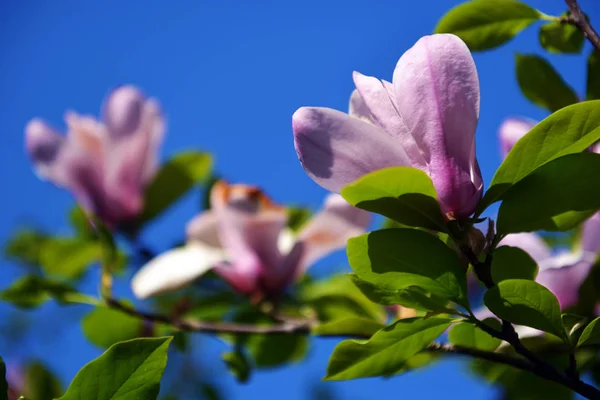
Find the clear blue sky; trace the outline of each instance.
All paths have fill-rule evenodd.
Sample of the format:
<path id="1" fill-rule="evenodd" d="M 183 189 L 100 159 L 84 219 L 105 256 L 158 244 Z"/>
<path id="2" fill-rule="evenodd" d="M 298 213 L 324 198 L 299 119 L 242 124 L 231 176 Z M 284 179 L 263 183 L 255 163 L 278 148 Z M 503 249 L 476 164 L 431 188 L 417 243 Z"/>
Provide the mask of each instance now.
<path id="1" fill-rule="evenodd" d="M 23 128 L 29 119 L 39 115 L 61 129 L 63 112 L 68 108 L 97 115 L 101 101 L 108 89 L 118 84 L 133 83 L 160 100 L 168 118 L 168 132 L 162 154 L 164 158 L 182 149 L 197 148 L 215 153 L 217 171 L 232 181 L 259 184 L 280 202 L 318 207 L 326 193 L 303 172 L 294 152 L 290 116 L 301 105 L 320 105 L 345 110 L 352 87 L 351 71 L 355 70 L 389 80 L 398 57 L 420 37 L 432 32 L 438 18 L 457 2 L 446 0 L 409 1 L 403 0 L 205 1 L 80 0 L 40 1 L 4 0 L 0 3 L 0 141 L 0 169 L 4 186 L 0 211 L 0 237 L 3 241 L 15 227 L 33 222 L 55 233 L 69 234 L 65 213 L 72 204 L 71 196 L 35 178 L 23 149 Z M 541 120 L 547 113 L 531 105 L 520 93 L 514 74 L 514 52 L 541 52 L 535 26 L 502 48 L 475 56 L 481 84 L 481 114 L 477 137 L 477 151 L 486 183 L 500 162 L 496 131 L 503 118 L 518 114 Z M 467 374 L 465 362 L 452 361 L 390 380 L 374 379 L 332 384 L 343 399 L 369 399 L 373 394 L 394 393 L 397 398 L 491 398 L 493 391 Z M 52 305 L 35 314 L 40 331 L 23 340 L 20 348 L 4 349 L 10 359 L 22 354 L 48 360 L 66 384 L 81 366 L 102 352 L 85 343 L 76 321 L 86 310 L 76 309 L 61 322 L 64 329 L 57 334 L 49 328 L 58 322 L 50 319 Z M 306 363 L 281 370 L 256 373 L 249 384 L 241 387 L 225 374 L 222 378 L 230 398 L 307 399 L 307 384 L 323 376 L 334 341 L 316 341 Z M 182 237 L 184 223 L 195 213 L 196 197 L 190 196 L 152 226 L 144 237 L 154 246 L 161 249 Z M 585 56 L 547 56 L 576 90 L 583 94 L 585 75 Z M 200 356 L 213 371 L 224 371 L 218 355 L 225 347 L 217 340 L 207 339 Z M 531 0 L 526 2 L 549 14 L 559 15 L 565 8 L 563 0 Z M 600 7 L 596 0 L 581 0 L 581 5 L 595 23 L 600 27 Z M 2 288 L 16 276 L 18 269 L 4 262 L 0 282 Z M 344 259 L 341 253 L 322 262 L 319 268 L 342 264 Z M 0 306 L 0 319 L 11 308 Z M 91 276 L 87 286 L 95 287 Z"/>

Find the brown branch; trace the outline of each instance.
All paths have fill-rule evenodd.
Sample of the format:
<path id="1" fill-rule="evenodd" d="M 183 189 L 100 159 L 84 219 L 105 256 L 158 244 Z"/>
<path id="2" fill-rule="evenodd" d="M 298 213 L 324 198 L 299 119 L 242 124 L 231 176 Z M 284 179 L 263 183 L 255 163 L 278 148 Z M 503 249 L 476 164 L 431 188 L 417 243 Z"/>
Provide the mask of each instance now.
<path id="1" fill-rule="evenodd" d="M 587 19 L 578 4 L 576 0 L 565 0 L 570 12 L 570 16 L 565 20 L 578 28 L 587 38 L 599 53 L 600 51 L 600 35 L 596 32 Z"/>

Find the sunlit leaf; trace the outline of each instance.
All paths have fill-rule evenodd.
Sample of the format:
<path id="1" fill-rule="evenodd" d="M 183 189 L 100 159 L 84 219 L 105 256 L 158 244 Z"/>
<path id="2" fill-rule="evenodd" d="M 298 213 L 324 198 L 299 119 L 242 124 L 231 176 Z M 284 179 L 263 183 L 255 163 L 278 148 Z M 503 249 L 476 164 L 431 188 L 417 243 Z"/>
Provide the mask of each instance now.
<path id="1" fill-rule="evenodd" d="M 102 307 L 97 307 L 83 317 L 81 321 L 81 327 L 86 338 L 92 343 L 103 348 L 107 348 L 116 343 L 138 337 L 143 331 L 144 323 L 142 319 L 127 315 L 119 311 Z"/>
<path id="2" fill-rule="evenodd" d="M 449 333 L 448 339 L 452 344 L 460 346 L 488 351 L 493 351 L 501 344 L 501 340 L 490 335 L 471 323 L 467 322 L 463 322 L 454 326 L 453 326 Z M 500 323 L 496 319 L 490 318 L 483 321 L 483 323 L 487 324 L 498 331 L 501 331 Z"/>
<path id="3" fill-rule="evenodd" d="M 581 31 L 574 25 L 566 23 L 557 22 L 549 22 L 541 27 L 539 33 L 539 39 L 540 43 L 545 49 L 551 53 L 580 53 L 583 47 L 585 37 Z"/>
<path id="4" fill-rule="evenodd" d="M 600 343 L 600 317 L 590 322 L 586 327 L 582 333 L 577 344 L 577 347 L 587 345 L 596 344 Z"/>

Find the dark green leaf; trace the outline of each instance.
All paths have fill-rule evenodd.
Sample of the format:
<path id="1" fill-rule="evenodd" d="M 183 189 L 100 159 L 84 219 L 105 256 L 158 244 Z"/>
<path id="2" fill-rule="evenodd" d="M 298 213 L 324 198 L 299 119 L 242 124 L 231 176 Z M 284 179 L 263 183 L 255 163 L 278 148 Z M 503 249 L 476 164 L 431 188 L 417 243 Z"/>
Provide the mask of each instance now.
<path id="1" fill-rule="evenodd" d="M 52 237 L 45 241 L 40 252 L 40 264 L 45 273 L 51 276 L 61 277 L 74 279 L 82 275 L 89 266 L 102 260 L 103 250 L 100 242 L 81 238 L 61 237 Z"/>
<path id="2" fill-rule="evenodd" d="M 347 185 L 341 191 L 341 195 L 351 204 L 357 207 L 380 214 L 406 225 L 425 228 L 444 232 L 446 229 L 437 199 L 436 191 L 430 179 L 423 171 L 409 167 L 391 167 L 370 173 Z"/>
<path id="3" fill-rule="evenodd" d="M 548 117 L 539 123 L 526 135 L 516 143 L 494 175 L 490 186 L 478 208 L 478 215 L 490 205 L 502 198 L 504 193 L 512 186 L 541 166 L 564 155 L 582 152 L 600 139 L 600 100 L 580 103 L 562 109 Z"/>
<path id="4" fill-rule="evenodd" d="M 600 208 L 600 187 L 595 176 L 589 172 L 600 170 L 600 155 L 593 153 L 568 154 L 541 167 L 507 191 L 498 212 L 497 229 L 499 233 L 527 232 L 540 230 L 553 231 L 563 231 L 572 229 L 589 217 Z"/>
<path id="5" fill-rule="evenodd" d="M 39 264 L 40 252 L 46 240 L 48 240 L 48 235 L 40 231 L 32 229 L 23 229 L 14 233 L 7 241 L 3 251 L 6 258 L 18 262 L 30 265 L 38 266 Z"/>
<path id="6" fill-rule="evenodd" d="M 505 246 L 501 246 L 494 251 L 491 269 L 493 282 L 497 283 L 503 280 L 510 279 L 527 279 L 534 280 L 538 271 L 538 266 L 528 253 L 517 247 Z"/>
<path id="7" fill-rule="evenodd" d="M 497 47 L 507 42 L 528 26 L 541 18 L 541 14 L 536 10 L 521 2 L 514 0 L 475 0 L 468 1 L 453 8 L 442 17 L 435 29 L 435 33 L 451 33 L 457 35 L 467 44 L 471 51 L 482 51 Z"/>
<path id="8" fill-rule="evenodd" d="M 588 58 L 587 65 L 586 100 L 591 100 L 600 99 L 600 53 L 596 49 L 592 49 Z"/>
<path id="9" fill-rule="evenodd" d="M 468 308 L 466 285 L 466 274 L 456 254 L 436 237 L 426 232 L 412 229 L 387 229 L 366 234 L 349 240 L 347 250 L 349 262 L 358 277 L 387 291 L 396 291 L 416 286 L 444 299 L 453 301 Z"/>
<path id="10" fill-rule="evenodd" d="M 212 157 L 207 153 L 203 153 L 196 151 L 186 151 L 178 154 L 169 160 L 158 172 L 146 190 L 144 202 L 144 209 L 141 220 L 144 223 L 148 222 L 166 210 L 187 192 L 191 188 L 209 176 L 212 166 Z"/>
<path id="11" fill-rule="evenodd" d="M 401 305 L 405 307 L 423 311 L 448 311 L 447 307 L 448 302 L 432 296 L 421 289 L 417 287 L 409 287 L 405 289 L 397 290 L 388 290 L 366 281 L 362 280 L 355 274 L 351 274 L 350 277 L 355 285 L 360 289 L 362 293 L 372 301 L 379 304 L 386 305 Z"/>
<path id="12" fill-rule="evenodd" d="M 586 318 L 575 314 L 565 313 L 561 315 L 561 316 L 565 329 L 571 338 L 586 322 Z"/>
<path id="13" fill-rule="evenodd" d="M 167 362 L 167 351 L 171 338 L 167 337 L 159 338 L 141 338 L 115 344 L 99 357 L 86 365 L 79 371 L 71 383 L 67 391 L 59 400 L 67 400 L 92 399 L 97 400 L 138 399 L 151 400 L 157 398 L 160 388 L 160 381 Z"/>
<path id="14" fill-rule="evenodd" d="M 590 322 L 586 327 L 582 333 L 577 344 L 578 348 L 580 346 L 587 345 L 596 344 L 600 343 L 600 327 L 599 320 L 600 322 L 600 317 Z"/>
<path id="15" fill-rule="evenodd" d="M 343 319 L 324 323 L 317 326 L 312 329 L 313 334 L 324 336 L 347 336 L 345 335 L 364 337 L 370 337 L 379 330 L 385 327 L 385 325 L 373 320 L 362 318 L 350 317 L 352 318 Z"/>
<path id="16" fill-rule="evenodd" d="M 369 341 L 346 340 L 337 345 L 329 361 L 326 380 L 346 380 L 364 377 L 381 376 L 388 376 L 397 372 L 412 357 L 428 345 L 446 330 L 452 323 L 452 319 L 440 318 L 411 318 L 398 321 L 392 325 L 379 331 Z"/>
<path id="17" fill-rule="evenodd" d="M 9 302 L 18 307 L 26 309 L 34 308 L 53 298 L 61 302 L 66 301 L 65 297 L 76 293 L 72 287 L 62 283 L 44 279 L 38 276 L 28 275 L 13 282 L 11 286 L 0 292 L 0 299 Z"/>
<path id="18" fill-rule="evenodd" d="M 8 391 L 9 389 L 8 384 L 6 378 L 6 366 L 2 358 L 0 356 L 0 400 L 8 400 Z"/>
<path id="19" fill-rule="evenodd" d="M 61 384 L 57 377 L 45 366 L 38 362 L 33 362 L 27 366 L 24 379 L 24 384 L 28 397 L 34 400 L 51 400 L 59 396 L 64 392 Z"/>
<path id="20" fill-rule="evenodd" d="M 251 367 L 250 363 L 245 356 L 241 350 L 234 351 L 223 353 L 221 357 L 227 366 L 230 372 L 234 375 L 238 382 L 242 383 L 247 382 L 250 376 L 251 372 Z"/>
<path id="21" fill-rule="evenodd" d="M 73 228 L 76 232 L 79 237 L 87 239 L 91 239 L 97 237 L 95 230 L 86 214 L 80 206 L 75 206 L 70 210 L 69 215 L 69 219 Z"/>
<path id="22" fill-rule="evenodd" d="M 503 319 L 519 325 L 527 326 L 553 334 L 562 339 L 566 339 L 566 333 L 562 323 L 560 306 L 555 296 L 545 287 L 531 280 L 510 279 L 502 281 L 487 291 L 484 296 L 484 303 L 494 314 Z"/>
<path id="23" fill-rule="evenodd" d="M 517 80 L 521 89 L 526 98 L 535 104 L 552 112 L 573 104 L 579 102 L 578 97 L 571 87 L 565 82 L 557 71 L 543 58 L 539 56 L 530 54 L 516 54 L 516 70 Z"/>
<path id="24" fill-rule="evenodd" d="M 102 348 L 107 348 L 116 343 L 135 338 L 141 335 L 144 325 L 143 320 L 139 318 L 133 317 L 116 310 L 100 307 L 94 309 L 82 318 L 81 324 L 84 335 L 90 342 Z"/>
<path id="25" fill-rule="evenodd" d="M 307 208 L 297 207 L 288 207 L 286 210 L 288 215 L 288 219 L 287 224 L 288 228 L 295 232 L 298 232 L 310 218 L 312 214 L 311 210 Z"/>
<path id="26" fill-rule="evenodd" d="M 474 325 L 467 322 L 463 322 L 452 327 L 448 337 L 450 342 L 455 345 L 489 351 L 493 351 L 500 345 L 502 341 L 490 335 Z M 488 318 L 482 322 L 492 326 L 496 331 L 501 331 L 500 323 L 495 318 Z"/>
<path id="27" fill-rule="evenodd" d="M 583 47 L 585 37 L 581 31 L 575 26 L 571 24 L 556 22 L 551 22 L 541 26 L 539 33 L 539 39 L 540 43 L 545 49 L 551 53 L 580 53 Z"/>

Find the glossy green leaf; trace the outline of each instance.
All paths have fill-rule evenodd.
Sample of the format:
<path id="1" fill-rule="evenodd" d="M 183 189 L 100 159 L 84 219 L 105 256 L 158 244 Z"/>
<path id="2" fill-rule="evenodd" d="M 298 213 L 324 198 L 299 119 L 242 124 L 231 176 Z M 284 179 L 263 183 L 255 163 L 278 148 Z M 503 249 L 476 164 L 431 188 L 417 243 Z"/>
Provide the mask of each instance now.
<path id="1" fill-rule="evenodd" d="M 144 222 L 148 222 L 163 212 L 183 196 L 187 191 L 200 182 L 208 178 L 212 167 L 212 158 L 210 154 L 196 151 L 188 151 L 177 154 L 161 167 L 146 190 L 144 202 L 144 210 L 141 219 Z"/>
<path id="2" fill-rule="evenodd" d="M 600 155 L 593 153 L 584 153 L 567 155 L 542 166 L 510 189 L 505 195 L 498 212 L 497 227 L 498 232 L 503 234 L 510 233 L 535 231 L 539 230 L 554 231 L 563 231 L 573 229 L 600 208 L 600 187 L 597 183 L 597 177 L 589 171 L 600 171 Z"/>
<path id="3" fill-rule="evenodd" d="M 517 80 L 520 88 L 525 97 L 535 104 L 551 112 L 554 112 L 560 109 L 578 102 L 579 100 L 576 94 L 570 86 L 564 81 L 560 75 L 545 59 L 540 56 L 529 54 L 516 54 L 516 70 Z"/>
<path id="4" fill-rule="evenodd" d="M 167 363 L 167 353 L 171 337 L 161 337 L 159 338 L 141 338 L 115 344 L 99 357 L 86 365 L 77 373 L 66 392 L 59 400 L 69 400 L 92 399 L 97 400 L 138 399 L 151 400 L 157 398 L 160 388 L 160 381 Z"/>
<path id="5" fill-rule="evenodd" d="M 489 351 L 493 351 L 500 345 L 502 341 L 490 335 L 471 323 L 463 322 L 454 326 L 453 326 L 449 333 L 448 338 L 451 343 L 455 345 Z M 482 322 L 490 325 L 498 331 L 501 331 L 500 323 L 495 318 L 488 318 Z"/>
<path id="6" fill-rule="evenodd" d="M 349 263 L 358 277 L 387 291 L 396 291 L 416 286 L 444 299 L 453 301 L 468 308 L 466 285 L 466 274 L 456 254 L 436 237 L 426 232 L 412 229 L 388 229 L 365 234 L 349 240 L 347 248 Z"/>
<path id="7" fill-rule="evenodd" d="M 437 298 L 417 287 L 409 287 L 405 289 L 397 290 L 389 290 L 360 279 L 357 275 L 351 273 L 350 277 L 355 285 L 360 289 L 363 294 L 373 302 L 384 305 L 401 305 L 405 307 L 423 311 L 447 311 L 448 302 L 442 299 Z"/>
<path id="8" fill-rule="evenodd" d="M 487 291 L 484 296 L 484 303 L 493 313 L 502 319 L 509 321 L 515 324 L 527 326 L 553 334 L 562 339 L 566 339 L 566 333 L 562 323 L 560 306 L 555 296 L 545 287 L 531 280 L 513 279 L 502 281 Z"/>
<path id="9" fill-rule="evenodd" d="M 500 246 L 494 252 L 491 268 L 492 278 L 493 282 L 497 283 L 504 280 L 511 279 L 527 279 L 534 280 L 538 271 L 538 266 L 528 253 L 518 247 L 506 246 Z"/>
<path id="10" fill-rule="evenodd" d="M 54 237 L 48 239 L 44 244 L 40 252 L 40 264 L 45 273 L 51 276 L 63 277 L 73 279 L 79 277 L 93 264 L 102 261 L 103 252 L 101 242 L 72 237 Z"/>
<path id="11" fill-rule="evenodd" d="M 6 378 L 6 366 L 2 358 L 0 356 L 0 400 L 8 400 L 8 389 L 9 391 L 8 384 Z"/>
<path id="12" fill-rule="evenodd" d="M 557 111 L 539 123 L 526 135 L 516 143 L 496 172 L 484 197 L 478 208 L 478 215 L 490 205 L 501 199 L 506 191 L 512 186 L 543 165 L 564 155 L 582 152 L 600 139 L 600 100 L 576 104 Z"/>
<path id="13" fill-rule="evenodd" d="M 428 345 L 446 330 L 452 323 L 452 319 L 440 318 L 412 318 L 400 320 L 390 326 L 379 331 L 368 341 L 346 340 L 337 345 L 329 361 L 325 380 L 346 380 L 366 377 L 381 376 L 388 376 L 397 372 L 412 357 Z"/>
<path id="14" fill-rule="evenodd" d="M 97 307 L 83 317 L 81 321 L 81 325 L 84 335 L 91 343 L 102 348 L 107 348 L 116 343 L 138 337 L 142 334 L 144 324 L 142 319 L 130 316 L 119 311 L 102 307 Z"/>
<path id="15" fill-rule="evenodd" d="M 437 199 L 437 195 L 431 180 L 423 171 L 409 167 L 391 167 L 372 172 L 345 186 L 341 191 L 341 195 L 351 204 L 359 208 L 380 214 L 406 225 L 441 231 L 445 231 L 446 229 Z"/>
<path id="16" fill-rule="evenodd" d="M 465 2 L 453 8 L 442 17 L 435 29 L 435 33 L 451 33 L 457 35 L 467 44 L 471 51 L 479 51 L 488 50 L 499 46 L 507 42 L 528 26 L 541 18 L 541 14 L 536 10 L 519 1 L 513 0 L 474 0 Z"/>
<path id="17" fill-rule="evenodd" d="M 13 282 L 12 285 L 0 292 L 0 299 L 11 303 L 17 307 L 27 309 L 34 308 L 53 298 L 60 302 L 65 301 L 67 296 L 78 293 L 71 287 L 63 283 L 44 279 L 38 276 L 28 275 Z"/>
<path id="18" fill-rule="evenodd" d="M 234 376 L 238 382 L 242 383 L 247 382 L 251 374 L 252 368 L 249 361 L 240 349 L 229 352 L 223 353 L 221 357 L 227 366 L 229 370 Z"/>
<path id="19" fill-rule="evenodd" d="M 577 344 L 578 347 L 586 345 L 599 344 L 600 342 L 600 317 L 590 322 L 586 327 L 582 333 Z"/>
<path id="20" fill-rule="evenodd" d="M 600 53 L 596 49 L 592 49 L 588 58 L 587 65 L 586 95 L 586 100 L 593 100 L 600 99 Z"/>
<path id="21" fill-rule="evenodd" d="M 539 33 L 539 39 L 540 43 L 545 49 L 551 53 L 580 53 L 583 47 L 585 36 L 575 25 L 557 22 L 551 22 L 541 26 Z"/>
<path id="22" fill-rule="evenodd" d="M 351 317 L 349 318 L 328 322 L 318 325 L 312 329 L 312 333 L 321 336 L 347 336 L 370 337 L 386 325 L 376 321 L 364 318 Z"/>
<path id="23" fill-rule="evenodd" d="M 51 400 L 57 398 L 64 392 L 60 382 L 53 372 L 50 371 L 46 366 L 39 362 L 34 362 L 26 366 L 24 381 L 24 386 L 27 396 L 33 400 Z"/>

